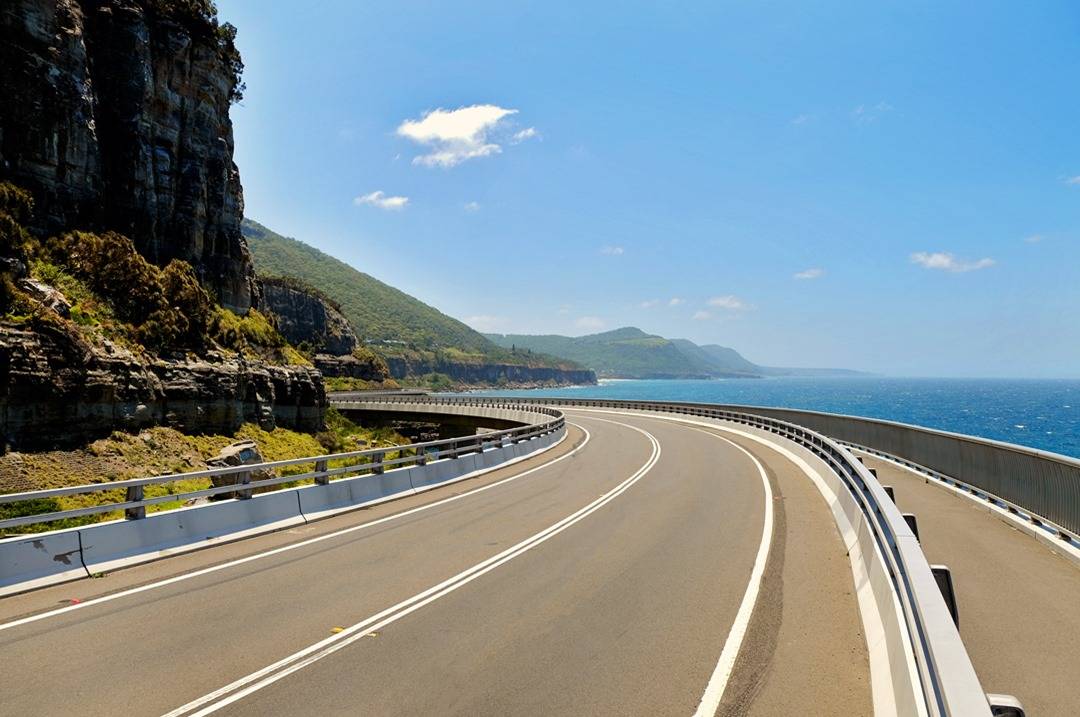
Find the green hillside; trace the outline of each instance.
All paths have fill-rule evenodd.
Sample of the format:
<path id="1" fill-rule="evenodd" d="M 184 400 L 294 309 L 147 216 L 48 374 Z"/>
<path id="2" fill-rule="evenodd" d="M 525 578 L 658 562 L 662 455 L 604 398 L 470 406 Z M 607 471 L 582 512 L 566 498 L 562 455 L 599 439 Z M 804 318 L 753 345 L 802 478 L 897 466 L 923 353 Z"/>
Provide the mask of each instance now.
<path id="1" fill-rule="evenodd" d="M 674 378 L 757 378 L 767 376 L 843 376 L 866 375 L 861 372 L 843 369 L 780 368 L 759 366 L 748 360 L 732 348 L 716 345 L 698 345 L 686 339 L 667 339 L 630 326 L 611 331 L 579 337 L 552 335 L 511 335 L 489 334 L 485 336 L 504 348 L 524 349 L 564 357 L 594 370 L 599 377 L 641 379 Z"/>
<path id="2" fill-rule="evenodd" d="M 504 353 L 478 332 L 401 291 L 357 270 L 343 262 L 295 239 L 282 236 L 250 219 L 244 219 L 243 230 L 252 254 L 257 274 L 269 276 L 289 276 L 301 279 L 335 300 L 362 340 L 373 343 L 384 342 L 403 342 L 419 349 L 454 348 L 471 353 L 500 355 Z"/>
<path id="3" fill-rule="evenodd" d="M 703 353 L 684 350 L 677 342 L 646 333 L 637 328 L 628 327 L 602 333 L 574 338 L 556 335 L 486 335 L 492 341 L 505 348 L 527 349 L 537 352 L 564 357 L 594 370 L 599 376 L 626 378 L 704 378 L 733 375 L 717 368 Z"/>

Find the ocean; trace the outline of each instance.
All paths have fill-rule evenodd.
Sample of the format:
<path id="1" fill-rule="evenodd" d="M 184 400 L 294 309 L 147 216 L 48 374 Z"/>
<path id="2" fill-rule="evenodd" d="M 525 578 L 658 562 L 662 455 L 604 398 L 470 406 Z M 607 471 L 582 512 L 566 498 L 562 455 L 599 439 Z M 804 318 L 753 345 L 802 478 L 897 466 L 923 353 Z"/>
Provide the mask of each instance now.
<path id="1" fill-rule="evenodd" d="M 484 391 L 480 395 L 565 397 L 706 402 L 808 409 L 885 419 L 1008 442 L 1080 458 L 1080 380 L 950 379 L 928 379 L 865 377 L 821 378 L 784 378 L 708 380 L 603 380 L 596 386 L 510 391 Z"/>

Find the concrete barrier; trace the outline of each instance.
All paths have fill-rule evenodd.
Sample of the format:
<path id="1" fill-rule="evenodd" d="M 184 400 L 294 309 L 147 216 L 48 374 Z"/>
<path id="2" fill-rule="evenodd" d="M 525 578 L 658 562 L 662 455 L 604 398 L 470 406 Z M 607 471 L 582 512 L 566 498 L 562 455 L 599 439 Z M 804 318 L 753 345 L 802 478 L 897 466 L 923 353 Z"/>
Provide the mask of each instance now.
<path id="1" fill-rule="evenodd" d="M 0 597 L 46 585 L 89 576 L 82 561 L 78 530 L 68 530 L 0 540 Z"/>
<path id="2" fill-rule="evenodd" d="M 80 528 L 83 562 L 90 573 L 103 572 L 265 532 L 281 529 L 306 522 L 301 512 L 296 489 L 258 495 L 246 500 L 232 500 L 153 514 L 142 520 L 118 520 Z"/>
<path id="3" fill-rule="evenodd" d="M 370 474 L 334 481 L 326 485 L 305 486 L 296 490 L 301 511 L 308 520 L 315 520 L 346 511 L 414 494 L 410 473 L 413 468 L 404 468 L 380 474 Z"/>
<path id="4" fill-rule="evenodd" d="M 75 529 L 0 540 L 0 596 L 11 594 L 113 570 L 225 542 L 286 528 L 332 515 L 422 492 L 521 461 L 557 444 L 567 435 L 564 428 L 532 440 L 431 462 L 334 481 L 326 485 L 313 485 L 256 495 L 248 500 L 233 500 L 152 514 L 141 520 L 117 520 Z"/>

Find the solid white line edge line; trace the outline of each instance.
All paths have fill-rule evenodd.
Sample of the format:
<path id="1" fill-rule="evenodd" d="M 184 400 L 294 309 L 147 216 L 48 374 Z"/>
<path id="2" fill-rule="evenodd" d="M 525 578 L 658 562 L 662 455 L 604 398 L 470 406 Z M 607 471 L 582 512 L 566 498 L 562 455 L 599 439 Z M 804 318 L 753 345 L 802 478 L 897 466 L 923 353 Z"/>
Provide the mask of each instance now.
<path id="1" fill-rule="evenodd" d="M 747 587 L 717 663 L 695 713 L 695 717 L 713 717 L 719 707 L 747 631 L 758 597 L 772 543 L 774 519 L 773 510 L 773 494 L 768 476 L 759 459 L 743 447 L 727 438 L 707 430 L 695 427 L 699 431 L 729 444 L 745 454 L 753 463 L 759 472 L 764 492 L 764 519 L 761 540 Z"/>
<path id="2" fill-rule="evenodd" d="M 657 464 L 662 451 L 658 440 L 649 432 L 632 425 L 600 418 L 593 419 L 629 428 L 646 436 L 654 448 L 650 458 L 628 478 L 612 489 L 570 515 L 497 554 L 424 591 L 402 601 L 335 634 L 167 713 L 162 717 L 179 717 L 184 714 L 193 717 L 204 717 L 332 654 L 365 636 L 456 590 L 490 571 L 541 544 L 570 527 L 616 498 L 645 476 Z M 191 711 L 201 707 L 196 713 Z"/>
<path id="3" fill-rule="evenodd" d="M 891 679 L 891 667 L 887 650 L 882 641 L 874 638 L 884 634 L 883 618 L 876 603 L 868 593 L 870 581 L 858 556 L 857 541 L 849 545 L 840 518 L 834 511 L 836 526 L 847 549 L 868 653 L 873 704 L 875 717 L 897 715 L 896 702 Z M 788 459 L 809 477 L 828 505 L 836 498 L 824 478 L 801 457 L 785 447 L 774 442 L 776 437 L 755 434 L 747 431 L 699 420 L 642 411 L 630 412 L 605 409 L 574 409 L 567 406 L 568 410 L 619 415 L 647 416 L 658 420 L 710 428 L 741 436 L 767 447 Z M 913 680 L 920 680 L 911 645 L 904 644 L 907 671 Z M 904 620 L 898 600 L 894 597 L 893 608 L 898 620 Z M 924 704 L 918 703 L 919 717 L 925 717 L 926 709 Z M 876 560 L 882 560 L 879 550 L 875 547 Z M 849 525 L 848 532 L 855 532 Z"/>
<path id="4" fill-rule="evenodd" d="M 72 605 L 43 612 L 0 624 L 0 631 L 6 630 L 52 617 L 108 602 L 216 572 L 257 560 L 300 548 L 398 519 L 474 495 L 524 477 L 573 456 L 584 448 L 591 441 L 591 435 L 587 429 L 577 424 L 573 424 L 585 433 L 585 440 L 566 454 L 522 472 L 472 490 L 371 521 L 339 530 L 302 541 L 289 544 L 190 572 L 184 573 L 165 579 L 91 599 Z M 487 470 L 474 473 L 472 477 L 507 467 L 512 464 L 508 462 Z M 540 453 L 533 453 L 523 458 L 535 457 Z M 445 484 L 450 486 L 456 479 Z M 557 447 L 561 440 L 550 448 Z"/>

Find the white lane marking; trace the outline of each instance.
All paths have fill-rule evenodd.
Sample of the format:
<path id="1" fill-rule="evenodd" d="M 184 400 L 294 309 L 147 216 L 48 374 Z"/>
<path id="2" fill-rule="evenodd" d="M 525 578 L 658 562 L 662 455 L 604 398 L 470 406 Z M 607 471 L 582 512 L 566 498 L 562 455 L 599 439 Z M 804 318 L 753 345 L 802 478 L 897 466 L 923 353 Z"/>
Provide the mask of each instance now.
<path id="1" fill-rule="evenodd" d="M 167 713 L 164 717 L 178 717 L 189 714 L 193 717 L 208 715 L 330 655 L 343 648 L 456 590 L 490 571 L 541 544 L 592 514 L 627 490 L 647 474 L 657 462 L 661 454 L 660 444 L 652 434 L 635 426 L 615 421 L 593 418 L 597 420 L 629 428 L 646 436 L 652 445 L 652 453 L 649 459 L 626 480 L 579 510 L 496 555 L 434 586 L 314 644 Z"/>
<path id="2" fill-rule="evenodd" d="M 571 457 L 585 447 L 591 439 L 591 433 L 579 424 L 571 423 L 585 433 L 585 440 L 569 452 L 557 458 L 523 472 L 469 491 L 398 513 L 355 526 L 230 561 L 97 598 L 0 624 L 0 631 L 75 611 L 166 586 L 300 548 L 398 519 L 474 495 L 524 477 Z"/>
<path id="3" fill-rule="evenodd" d="M 773 527 L 773 496 L 769 479 L 761 462 L 745 448 L 727 438 L 705 430 L 696 428 L 701 432 L 730 444 L 749 457 L 758 470 L 764 490 L 764 522 L 761 540 L 747 587 L 717 663 L 696 711 L 694 717 L 713 717 L 717 711 L 731 675 L 737 657 L 742 645 L 758 596 L 771 546 Z"/>
<path id="4" fill-rule="evenodd" d="M 695 717 L 713 717 L 720 704 L 746 633 L 758 596 L 771 546 L 773 527 L 773 495 L 767 473 L 758 458 L 740 445 L 725 437 L 690 424 L 684 424 L 693 429 L 730 444 L 748 457 L 756 467 L 762 482 L 764 497 L 764 519 L 761 540 L 747 587 L 717 663 L 695 713 Z M 644 418 L 657 418 L 661 417 L 616 411 L 602 411 L 606 413 L 616 413 L 620 415 L 640 415 Z M 584 409 L 583 413 L 594 413 Z"/>

